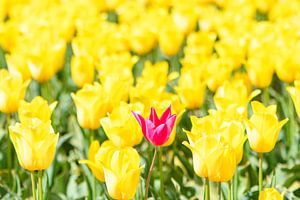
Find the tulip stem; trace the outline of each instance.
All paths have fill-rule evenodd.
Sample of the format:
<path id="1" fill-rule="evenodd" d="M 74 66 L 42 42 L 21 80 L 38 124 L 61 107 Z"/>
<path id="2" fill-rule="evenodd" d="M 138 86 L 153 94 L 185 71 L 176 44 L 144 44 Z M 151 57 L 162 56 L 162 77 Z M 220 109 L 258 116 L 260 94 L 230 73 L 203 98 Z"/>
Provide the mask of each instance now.
<path id="1" fill-rule="evenodd" d="M 36 200 L 36 189 L 35 178 L 34 171 L 32 171 L 31 174 L 32 189 L 33 200 Z"/>
<path id="2" fill-rule="evenodd" d="M 159 163 L 160 179 L 160 192 L 161 200 L 162 200 L 166 199 L 164 197 L 164 178 L 163 174 L 162 161 L 162 152 L 163 154 L 162 150 L 163 151 L 162 147 L 159 147 Z"/>
<path id="3" fill-rule="evenodd" d="M 263 170 L 262 166 L 263 162 L 263 154 L 261 153 L 259 153 L 259 192 L 261 192 L 263 188 Z"/>
<path id="4" fill-rule="evenodd" d="M 210 186 L 208 178 L 206 178 L 205 181 L 205 200 L 210 200 Z"/>
<path id="5" fill-rule="evenodd" d="M 233 178 L 233 200 L 237 200 L 238 198 L 237 199 L 238 193 L 238 169 L 237 169 L 235 174 Z"/>
<path id="6" fill-rule="evenodd" d="M 266 107 L 268 105 L 270 100 L 269 89 L 268 87 L 267 87 L 263 89 L 263 93 L 262 96 L 263 94 L 262 98 L 263 102 L 265 105 Z"/>
<path id="7" fill-rule="evenodd" d="M 43 171 L 41 170 L 39 171 L 38 172 L 38 186 L 39 200 L 43 200 L 43 189 L 42 185 Z"/>
<path id="8" fill-rule="evenodd" d="M 231 181 L 229 181 L 227 182 L 228 186 L 228 200 L 231 200 Z"/>
<path id="9" fill-rule="evenodd" d="M 10 113 L 9 115 L 8 113 L 6 117 L 7 123 L 6 121 L 7 131 L 7 135 L 6 133 L 7 139 L 7 164 L 9 175 L 10 176 L 12 165 L 12 147 L 10 139 L 9 128 L 11 117 Z"/>
<path id="10" fill-rule="evenodd" d="M 154 153 L 151 165 L 150 164 L 150 168 L 149 170 L 147 179 L 146 183 L 145 198 L 143 199 L 147 200 L 148 198 L 148 192 L 151 178 L 153 171 L 154 164 L 156 159 L 157 149 L 155 146 Z"/>
<path id="11" fill-rule="evenodd" d="M 221 182 L 219 182 L 218 185 L 218 194 L 219 200 L 222 200 L 222 193 Z"/>

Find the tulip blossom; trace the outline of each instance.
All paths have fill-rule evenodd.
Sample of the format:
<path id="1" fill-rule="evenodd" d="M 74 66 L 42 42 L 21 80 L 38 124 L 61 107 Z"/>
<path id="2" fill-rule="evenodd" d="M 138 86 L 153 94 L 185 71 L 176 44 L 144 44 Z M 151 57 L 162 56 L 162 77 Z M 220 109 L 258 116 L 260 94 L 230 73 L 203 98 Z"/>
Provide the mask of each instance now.
<path id="1" fill-rule="evenodd" d="M 280 194 L 276 189 L 272 188 L 268 188 L 264 189 L 261 193 L 260 191 L 259 197 L 259 200 L 283 200 L 283 196 L 281 195 Z"/>
<path id="2" fill-rule="evenodd" d="M 154 108 L 152 106 L 149 119 L 145 119 L 140 115 L 134 112 L 133 113 L 133 114 L 139 123 L 142 129 L 145 138 L 152 144 L 156 146 L 160 146 L 167 142 L 169 138 L 175 123 L 176 117 L 176 115 L 172 115 L 171 112 L 171 106 L 169 106 L 165 111 L 159 119 Z"/>
<path id="3" fill-rule="evenodd" d="M 23 80 L 21 76 L 14 76 L 4 69 L 0 70 L 0 100 L 1 98 L 0 105 L 0 111 L 4 113 L 12 113 L 17 111 L 18 109 L 19 104 L 20 100 L 24 99 L 26 91 L 26 89 L 30 82 L 30 80 L 24 81 Z"/>
<path id="4" fill-rule="evenodd" d="M 283 126 L 289 119 L 285 119 L 279 122 L 276 113 L 276 105 L 273 105 L 266 107 L 261 103 L 257 101 L 253 101 L 251 104 L 253 110 L 253 114 L 250 119 L 245 121 L 248 138 L 250 146 L 253 150 L 259 153 L 266 153 L 272 151 L 276 143 L 280 130 Z"/>

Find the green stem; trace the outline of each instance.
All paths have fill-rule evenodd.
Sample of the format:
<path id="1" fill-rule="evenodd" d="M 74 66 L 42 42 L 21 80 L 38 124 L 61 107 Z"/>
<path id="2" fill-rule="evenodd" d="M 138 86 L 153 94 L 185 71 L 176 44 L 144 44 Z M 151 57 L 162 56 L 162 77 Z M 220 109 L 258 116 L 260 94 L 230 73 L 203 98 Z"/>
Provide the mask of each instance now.
<path id="1" fill-rule="evenodd" d="M 210 186 L 208 178 L 206 178 L 205 181 L 205 200 L 210 200 Z"/>
<path id="2" fill-rule="evenodd" d="M 160 179 L 160 194 L 161 200 L 164 200 L 165 199 L 164 194 L 164 180 L 162 164 L 163 160 L 162 162 L 162 155 L 163 151 L 162 147 L 159 147 L 159 163 Z"/>
<path id="3" fill-rule="evenodd" d="M 263 170 L 262 166 L 263 160 L 263 154 L 261 153 L 259 153 L 259 191 L 260 193 L 263 189 Z"/>
<path id="4" fill-rule="evenodd" d="M 231 200 L 231 181 L 229 181 L 227 182 L 228 186 L 228 200 Z"/>
<path id="5" fill-rule="evenodd" d="M 267 87 L 263 89 L 262 100 L 266 107 L 268 105 L 270 100 L 269 89 L 268 87 Z"/>
<path id="6" fill-rule="evenodd" d="M 34 171 L 32 171 L 31 174 L 32 190 L 33 200 L 37 200 L 36 197 L 36 189 L 35 178 Z"/>
<path id="7" fill-rule="evenodd" d="M 155 161 L 157 152 L 157 148 L 155 146 L 154 153 L 151 165 L 150 164 L 150 168 L 149 170 L 147 179 L 146 183 L 145 198 L 143 199 L 147 200 L 148 198 L 148 192 L 151 178 L 153 171 Z"/>
<path id="8" fill-rule="evenodd" d="M 222 193 L 221 182 L 219 182 L 218 185 L 218 194 L 219 200 L 222 200 Z"/>
<path id="9" fill-rule="evenodd" d="M 12 165 L 12 145 L 10 139 L 9 128 L 11 119 L 11 115 L 9 114 L 8 113 L 6 117 L 7 135 L 6 133 L 7 139 L 7 166 L 9 174 L 10 176 Z"/>
<path id="10" fill-rule="evenodd" d="M 38 186 L 39 200 L 43 200 L 43 189 L 42 185 L 43 171 L 41 170 L 39 171 L 38 172 Z"/>
<path id="11" fill-rule="evenodd" d="M 237 199 L 238 195 L 238 169 L 237 169 L 233 179 L 233 200 L 237 200 L 238 198 Z"/>
<path id="12" fill-rule="evenodd" d="M 93 184 L 92 182 L 93 186 L 93 190 L 92 192 L 93 198 L 93 200 L 96 200 L 96 195 L 97 197 L 96 192 L 96 179 L 93 175 Z"/>

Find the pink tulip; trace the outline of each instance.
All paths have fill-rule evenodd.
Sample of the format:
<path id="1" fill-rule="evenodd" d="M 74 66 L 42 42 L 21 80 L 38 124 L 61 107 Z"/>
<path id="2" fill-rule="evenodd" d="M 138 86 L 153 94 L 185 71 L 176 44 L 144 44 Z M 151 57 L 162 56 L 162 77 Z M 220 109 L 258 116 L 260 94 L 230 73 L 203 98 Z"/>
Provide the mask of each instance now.
<path id="1" fill-rule="evenodd" d="M 141 126 L 144 137 L 152 144 L 156 146 L 160 146 L 167 142 L 169 138 L 175 123 L 176 117 L 176 115 L 171 115 L 171 106 L 169 106 L 164 112 L 160 118 L 158 118 L 157 114 L 154 108 L 152 106 L 149 119 L 145 119 L 140 115 L 134 112 L 132 112 L 134 116 L 137 120 Z"/>

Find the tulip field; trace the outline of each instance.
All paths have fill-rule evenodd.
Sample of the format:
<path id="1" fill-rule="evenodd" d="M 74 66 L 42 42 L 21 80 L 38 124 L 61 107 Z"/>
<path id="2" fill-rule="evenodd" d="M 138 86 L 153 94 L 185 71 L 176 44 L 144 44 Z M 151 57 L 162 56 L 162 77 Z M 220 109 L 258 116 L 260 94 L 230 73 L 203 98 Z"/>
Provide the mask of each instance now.
<path id="1" fill-rule="evenodd" d="M 0 0 L 0 200 L 214 200 L 300 200 L 300 0 Z"/>

